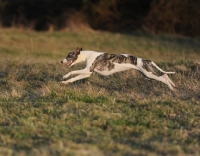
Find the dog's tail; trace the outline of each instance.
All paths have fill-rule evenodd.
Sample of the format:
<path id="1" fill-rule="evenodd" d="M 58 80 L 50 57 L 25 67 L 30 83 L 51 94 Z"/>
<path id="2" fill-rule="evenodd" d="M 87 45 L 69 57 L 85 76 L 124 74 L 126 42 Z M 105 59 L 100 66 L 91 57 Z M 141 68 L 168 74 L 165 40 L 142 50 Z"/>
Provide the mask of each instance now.
<path id="1" fill-rule="evenodd" d="M 176 72 L 168 72 L 164 71 L 153 62 L 150 63 L 160 71 L 167 74 L 174 74 Z"/>

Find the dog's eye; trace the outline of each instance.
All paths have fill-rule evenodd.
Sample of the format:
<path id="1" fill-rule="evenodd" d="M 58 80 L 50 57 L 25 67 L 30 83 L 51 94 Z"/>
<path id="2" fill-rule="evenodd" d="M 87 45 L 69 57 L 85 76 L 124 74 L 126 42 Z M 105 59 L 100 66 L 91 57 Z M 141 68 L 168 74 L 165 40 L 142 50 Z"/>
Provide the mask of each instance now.
<path id="1" fill-rule="evenodd" d="M 69 53 L 66 58 L 69 58 L 71 55 Z"/>
<path id="2" fill-rule="evenodd" d="M 72 52 L 68 54 L 68 58 L 69 57 L 73 56 L 74 53 Z"/>

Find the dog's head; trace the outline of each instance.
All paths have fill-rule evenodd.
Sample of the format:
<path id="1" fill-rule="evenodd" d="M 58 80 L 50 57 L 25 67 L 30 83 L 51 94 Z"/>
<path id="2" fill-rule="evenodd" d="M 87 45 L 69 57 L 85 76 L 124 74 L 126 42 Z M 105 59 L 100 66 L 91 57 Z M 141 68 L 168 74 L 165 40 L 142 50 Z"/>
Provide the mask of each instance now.
<path id="1" fill-rule="evenodd" d="M 70 52 L 67 56 L 67 57 L 62 60 L 61 63 L 64 64 L 69 67 L 73 65 L 73 62 L 75 65 L 75 61 L 78 59 L 78 55 L 80 54 L 80 51 L 82 51 L 82 48 L 76 48 L 77 49 L 73 52 Z"/>

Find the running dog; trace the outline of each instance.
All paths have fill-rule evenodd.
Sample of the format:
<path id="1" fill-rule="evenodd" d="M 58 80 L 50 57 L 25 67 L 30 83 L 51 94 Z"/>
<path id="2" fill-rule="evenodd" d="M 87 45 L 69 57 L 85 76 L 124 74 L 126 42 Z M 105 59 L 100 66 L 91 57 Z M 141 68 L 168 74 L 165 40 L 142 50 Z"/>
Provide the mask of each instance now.
<path id="1" fill-rule="evenodd" d="M 66 81 L 61 81 L 61 84 L 66 84 L 71 83 L 75 81 L 89 77 L 94 72 L 96 72 L 102 75 L 108 76 L 117 72 L 123 71 L 131 69 L 135 69 L 139 71 L 148 78 L 150 79 L 154 79 L 162 82 L 166 84 L 172 91 L 175 86 L 175 84 L 170 79 L 167 74 L 173 74 L 176 72 L 166 72 L 157 66 L 154 62 L 126 54 L 111 54 L 103 52 L 88 51 L 83 51 L 82 48 L 78 48 L 74 51 L 69 53 L 66 58 L 65 58 L 60 62 L 63 64 L 69 67 L 81 62 L 86 62 L 86 66 L 84 69 L 80 70 L 72 71 L 62 77 L 65 79 L 74 74 L 78 74 L 79 75 Z M 161 76 L 157 75 L 153 68 L 154 67 L 161 72 L 165 74 Z"/>

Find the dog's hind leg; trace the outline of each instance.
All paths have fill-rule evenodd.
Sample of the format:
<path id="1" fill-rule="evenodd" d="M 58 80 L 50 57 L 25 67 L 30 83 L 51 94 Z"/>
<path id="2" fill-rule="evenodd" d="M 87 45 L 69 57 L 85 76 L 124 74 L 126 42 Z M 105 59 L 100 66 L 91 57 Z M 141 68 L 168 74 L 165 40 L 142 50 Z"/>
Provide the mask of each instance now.
<path id="1" fill-rule="evenodd" d="M 91 71 L 90 73 L 84 74 L 79 75 L 66 81 L 61 81 L 61 84 L 66 84 L 71 83 L 75 81 L 89 77 L 91 77 L 89 76 L 93 73 Z"/>
<path id="2" fill-rule="evenodd" d="M 173 89 L 172 85 L 174 85 L 174 83 L 168 78 L 167 74 L 165 74 L 161 76 L 157 76 L 152 73 L 153 72 L 142 71 L 143 74 L 147 77 L 151 79 L 154 79 L 162 82 L 168 85 L 168 86 L 172 91 Z"/>
<path id="3" fill-rule="evenodd" d="M 162 75 L 165 76 L 165 77 L 169 82 L 171 85 L 175 87 L 176 86 L 168 76 L 167 74 Z"/>

